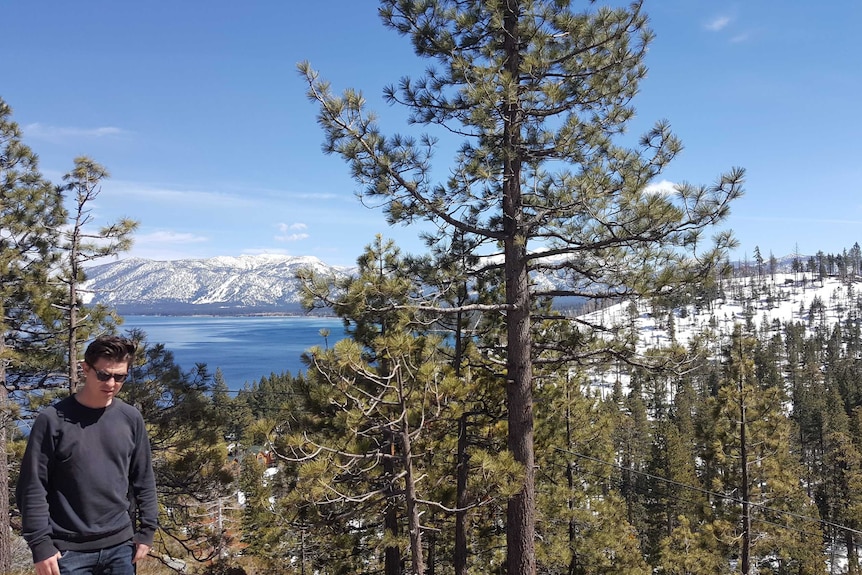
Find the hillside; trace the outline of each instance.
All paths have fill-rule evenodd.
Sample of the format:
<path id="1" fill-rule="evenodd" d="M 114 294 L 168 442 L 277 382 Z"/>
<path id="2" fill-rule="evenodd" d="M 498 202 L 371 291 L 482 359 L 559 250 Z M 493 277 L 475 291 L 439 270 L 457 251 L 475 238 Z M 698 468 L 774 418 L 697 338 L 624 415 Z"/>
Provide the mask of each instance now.
<path id="1" fill-rule="evenodd" d="M 806 326 L 807 336 L 817 330 L 828 330 L 837 322 L 860 317 L 858 291 L 853 281 L 842 280 L 836 276 L 826 277 L 822 281 L 810 279 L 811 274 L 777 273 L 773 278 L 766 275 L 761 278 L 745 277 L 727 281 L 722 290 L 725 295 L 706 307 L 689 305 L 676 309 L 673 315 L 674 339 L 685 346 L 693 336 L 707 329 L 713 330 L 720 338 L 731 335 L 734 323 L 750 322 L 759 330 L 764 323 L 803 322 Z M 657 317 L 648 304 L 640 303 L 637 325 L 640 335 L 639 346 L 641 350 L 651 347 L 665 347 L 671 343 L 672 336 L 667 316 Z M 622 321 L 628 315 L 627 304 L 622 303 L 596 313 L 615 323 Z"/>
<path id="2" fill-rule="evenodd" d="M 824 277 L 822 281 L 809 274 L 784 272 L 773 275 L 745 276 L 723 281 L 715 300 L 700 306 L 689 304 L 669 309 L 644 301 L 636 302 L 636 317 L 632 317 L 632 301 L 625 301 L 581 316 L 587 321 L 622 328 L 634 324 L 638 334 L 637 351 L 641 353 L 678 344 L 686 347 L 694 337 L 710 333 L 715 346 L 712 351 L 718 354 L 721 344 L 727 341 L 737 323 L 753 327 L 753 331 L 780 331 L 785 324 L 798 322 L 804 325 L 805 336 L 809 337 L 817 333 L 828 334 L 836 323 L 857 322 L 862 318 L 862 295 L 859 288 L 859 278 Z M 599 378 L 591 383 L 604 393 L 609 393 L 614 381 Z"/>

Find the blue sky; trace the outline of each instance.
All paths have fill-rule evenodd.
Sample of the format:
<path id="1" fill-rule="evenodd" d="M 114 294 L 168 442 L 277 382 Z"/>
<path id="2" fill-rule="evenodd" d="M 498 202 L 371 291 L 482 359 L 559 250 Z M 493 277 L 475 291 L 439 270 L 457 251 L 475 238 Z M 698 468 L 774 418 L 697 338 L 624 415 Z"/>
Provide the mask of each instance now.
<path id="1" fill-rule="evenodd" d="M 396 240 L 405 252 L 423 251 L 414 227 L 388 227 L 381 212 L 360 206 L 353 193 L 358 189 L 342 159 L 321 153 L 322 134 L 295 63 L 307 59 L 339 92 L 348 86 L 362 90 L 387 133 L 409 131 L 400 112 L 382 103 L 382 88 L 405 75 L 417 76 L 426 64 L 413 55 L 408 40 L 382 27 L 373 0 L 310 2 L 275 0 L 223 1 L 12 0 L 3 4 L 1 95 L 12 108 L 28 145 L 39 154 L 42 173 L 57 183 L 79 155 L 89 155 L 111 171 L 92 212 L 97 225 L 125 215 L 141 221 L 132 255 L 160 260 L 265 253 L 312 255 L 334 265 L 351 265 L 377 232 Z M 667 119 L 686 147 L 663 176 L 667 181 L 709 184 L 734 165 L 747 168 L 746 196 L 734 204 L 728 224 L 742 244 L 735 257 L 750 256 L 757 245 L 763 254 L 836 252 L 862 240 L 862 121 L 857 103 L 862 90 L 862 46 L 858 34 L 862 5 L 858 0 L 754 0 L 734 2 L 707 0 L 647 0 L 645 7 L 656 35 L 646 62 L 650 72 L 635 103 L 638 115 L 630 130 L 638 135 L 659 119 Z M 450 156 L 440 153 L 435 164 L 444 171 Z"/>

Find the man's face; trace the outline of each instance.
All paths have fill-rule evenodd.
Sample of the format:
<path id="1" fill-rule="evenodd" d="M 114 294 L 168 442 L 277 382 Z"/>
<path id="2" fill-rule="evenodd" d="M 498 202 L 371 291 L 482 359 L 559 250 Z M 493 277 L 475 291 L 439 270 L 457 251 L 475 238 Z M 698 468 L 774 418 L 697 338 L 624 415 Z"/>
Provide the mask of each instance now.
<path id="1" fill-rule="evenodd" d="M 100 358 L 93 366 L 83 361 L 82 366 L 85 377 L 83 388 L 79 390 L 76 396 L 79 402 L 88 407 L 96 408 L 108 406 L 119 391 L 128 373 L 128 362 L 119 362 L 105 358 Z"/>

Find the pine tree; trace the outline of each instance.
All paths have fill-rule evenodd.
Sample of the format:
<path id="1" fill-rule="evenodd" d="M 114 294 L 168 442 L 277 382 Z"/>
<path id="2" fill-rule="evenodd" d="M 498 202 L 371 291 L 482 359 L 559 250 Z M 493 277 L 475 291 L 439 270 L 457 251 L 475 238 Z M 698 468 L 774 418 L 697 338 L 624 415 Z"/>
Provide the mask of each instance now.
<path id="1" fill-rule="evenodd" d="M 775 275 L 778 269 L 778 262 L 776 258 L 771 251 L 770 253 L 768 262 L 768 266 L 771 279 L 774 283 L 775 279 Z"/>
<path id="2" fill-rule="evenodd" d="M 862 274 L 862 247 L 855 241 L 848 254 L 853 272 L 856 276 Z"/>
<path id="3" fill-rule="evenodd" d="M 494 548 L 497 535 L 490 534 L 487 529 L 470 529 L 486 518 L 490 520 L 499 509 L 497 505 L 476 506 L 486 492 L 485 487 L 475 479 L 476 463 L 482 461 L 481 453 L 498 451 L 504 447 L 492 448 L 499 440 L 498 434 L 488 431 L 503 418 L 501 406 L 504 401 L 504 395 L 498 384 L 499 376 L 495 367 L 481 370 L 483 354 L 493 353 L 501 331 L 499 323 L 478 316 L 468 308 L 474 301 L 474 288 L 471 284 L 470 271 L 478 266 L 481 261 L 467 235 L 457 231 L 449 241 L 435 244 L 429 257 L 413 258 L 412 267 L 425 292 L 456 311 L 450 315 L 428 317 L 452 345 L 449 351 L 444 348 L 443 353 L 450 357 L 452 376 L 463 385 L 465 392 L 459 400 L 452 403 L 449 418 L 457 421 L 457 443 L 451 447 L 441 446 L 441 451 L 454 450 L 456 456 L 453 462 L 456 488 L 453 500 L 444 504 L 451 508 L 454 504 L 454 540 L 451 554 L 455 575 L 468 575 L 472 563 L 473 568 L 486 568 L 490 564 L 497 565 L 497 553 Z M 435 546 L 446 554 L 448 537 L 435 537 Z M 446 526 L 445 513 L 439 529 L 441 533 L 452 532 Z M 429 572 L 435 568 L 435 564 L 429 564 Z"/>
<path id="4" fill-rule="evenodd" d="M 240 391 L 235 399 L 213 397 L 215 407 L 221 402 L 230 407 L 231 412 L 226 419 L 226 434 L 230 443 L 232 456 L 240 467 L 240 488 L 245 498 L 242 516 L 242 556 L 253 559 L 257 567 L 272 573 L 292 572 L 288 565 L 299 558 L 301 568 L 313 572 L 326 565 L 339 565 L 357 544 L 348 535 L 336 540 L 324 540 L 320 537 L 307 537 L 309 525 L 320 524 L 332 525 L 332 518 L 317 517 L 314 506 L 295 496 L 297 484 L 297 466 L 278 456 L 284 445 L 282 436 L 295 432 L 309 413 L 324 413 L 326 409 L 316 411 L 304 402 L 308 381 L 300 375 L 295 377 L 287 372 L 264 377 Z M 342 553 L 334 551 L 342 548 L 348 551 Z"/>
<path id="5" fill-rule="evenodd" d="M 337 98 L 307 63 L 299 66 L 309 85 L 309 97 L 320 104 L 319 122 L 325 133 L 325 150 L 345 157 L 356 179 L 366 186 L 363 194 L 383 206 L 391 223 L 427 220 L 441 234 L 429 233 L 430 246 L 457 231 L 470 237 L 479 254 L 501 256 L 472 271 L 476 283 L 496 281 L 498 298 L 473 310 L 505 315 L 501 351 L 506 363 L 509 452 L 523 469 L 523 488 L 509 500 L 507 510 L 507 570 L 511 575 L 535 573 L 535 489 L 532 391 L 536 329 L 533 311 L 542 297 L 585 295 L 599 300 L 631 293 L 648 294 L 686 286 L 715 268 L 732 240 L 729 234 L 716 234 L 716 244 L 701 252 L 703 230 L 725 218 L 731 201 L 740 195 L 743 171 L 736 169 L 711 186 L 678 186 L 675 195 L 653 194 L 645 189 L 682 147 L 665 122 L 646 133 L 635 150 L 613 143 L 635 112 L 630 102 L 646 72 L 643 62 L 652 35 L 639 1 L 626 8 L 589 7 L 578 13 L 567 1 L 454 2 L 450 0 L 423 2 L 382 1 L 380 11 L 384 25 L 412 39 L 414 52 L 439 64 L 417 81 L 407 78 L 384 93 L 389 101 L 407 106 L 410 122 L 466 136 L 445 183 L 435 183 L 430 161 L 436 142 L 433 136 L 382 136 L 360 93 L 350 90 Z M 555 270 L 569 280 L 566 289 L 543 291 L 530 284 L 530 272 Z M 586 350 L 578 339 L 560 344 L 552 353 L 565 362 L 597 355 L 595 349 Z"/>
<path id="6" fill-rule="evenodd" d="M 51 273 L 57 254 L 58 234 L 66 220 L 61 194 L 39 173 L 37 157 L 30 148 L 23 143 L 20 129 L 12 119 L 12 109 L 0 98 L 0 573 L 11 572 L 11 540 L 7 436 L 12 427 L 12 404 L 10 393 L 17 389 L 26 389 L 45 381 L 45 375 L 59 366 L 51 339 L 56 319 L 54 304 L 58 303 L 60 294 L 51 280 Z"/>
<path id="7" fill-rule="evenodd" d="M 710 533 L 709 537 L 686 538 L 685 543 L 688 555 L 695 557 L 700 555 L 714 557 L 709 561 L 701 561 L 708 565 L 713 565 L 726 557 L 725 550 L 715 538 L 714 531 L 718 528 L 706 498 L 701 491 L 704 487 L 697 473 L 697 445 L 694 416 L 699 403 L 690 382 L 682 380 L 674 400 L 674 406 L 670 417 L 665 420 L 656 422 L 649 469 L 650 477 L 647 490 L 649 530 L 644 536 L 648 541 L 647 549 L 653 565 L 660 565 L 666 569 L 681 565 L 677 556 L 668 554 L 668 541 L 686 535 L 694 524 L 700 534 Z"/>
<path id="8" fill-rule="evenodd" d="M 443 424 L 440 411 L 450 404 L 454 395 L 463 395 L 464 389 L 454 383 L 449 364 L 441 353 L 440 342 L 415 320 L 406 304 L 420 289 L 404 274 L 406 263 L 395 246 L 379 237 L 359 258 L 359 277 L 345 279 L 338 297 L 329 300 L 330 285 L 311 276 L 305 277 L 308 292 L 307 305 L 328 304 L 346 321 L 352 339 L 339 341 L 331 350 L 313 349 L 307 354 L 310 364 L 309 375 L 336 409 L 334 425 L 328 422 L 315 433 L 296 434 L 284 440 L 286 455 L 300 461 L 311 460 L 299 468 L 300 484 L 310 488 L 302 491 L 308 502 L 320 505 L 363 501 L 379 513 L 376 522 L 364 509 L 362 523 L 370 528 L 382 519 L 386 542 L 384 560 L 386 574 L 400 572 L 402 546 L 409 547 L 411 572 L 424 574 L 426 561 L 420 513 L 429 497 L 418 497 L 419 475 L 432 477 L 455 472 L 429 464 L 435 444 L 431 430 Z M 310 421 L 305 430 L 320 426 Z M 322 484 L 332 486 L 321 491 Z"/>
<path id="9" fill-rule="evenodd" d="M 75 159 L 75 168 L 63 177 L 65 183 L 61 188 L 62 192 L 73 194 L 75 207 L 69 230 L 65 232 L 66 269 L 61 279 L 67 284 L 68 292 L 65 309 L 66 314 L 69 378 L 69 393 L 74 393 L 78 384 L 78 364 L 79 348 L 90 332 L 99 329 L 103 323 L 109 327 L 121 321 L 116 317 L 111 317 L 109 310 L 102 306 L 96 306 L 87 310 L 87 314 L 82 314 L 83 307 L 80 290 L 86 276 L 83 267 L 86 263 L 101 258 L 115 256 L 130 249 L 132 244 L 131 233 L 139 226 L 136 221 L 124 218 L 95 230 L 90 230 L 88 226 L 93 222 L 92 205 L 101 192 L 101 182 L 109 176 L 106 169 L 89 158 L 81 156 Z"/>
<path id="10" fill-rule="evenodd" d="M 628 519 L 629 513 L 624 494 L 623 474 L 616 465 L 614 439 L 616 423 L 620 421 L 619 406 L 611 399 L 604 401 L 586 392 L 586 374 L 581 371 L 572 370 L 564 375 L 548 376 L 547 383 L 536 392 L 540 407 L 537 411 L 537 444 L 542 446 L 537 457 L 537 465 L 542 471 L 537 485 L 538 531 L 541 543 L 537 546 L 538 565 L 542 573 L 567 573 L 572 575 L 629 573 L 634 574 L 649 572 L 641 548 L 637 530 Z"/>
<path id="11" fill-rule="evenodd" d="M 253 422 L 253 417 L 248 403 L 242 395 L 231 397 L 231 391 L 225 382 L 222 370 L 218 367 L 213 379 L 212 403 L 217 416 L 217 424 L 223 428 L 223 434 L 227 441 L 231 444 L 234 451 L 240 450 L 243 439 L 243 431 L 251 426 Z"/>
<path id="12" fill-rule="evenodd" d="M 228 447 L 224 437 L 224 422 L 212 401 L 213 382 L 205 364 L 198 364 L 188 372 L 184 372 L 176 365 L 172 353 L 162 344 L 146 342 L 146 334 L 138 330 L 130 330 L 129 337 L 139 345 L 135 363 L 120 393 L 123 400 L 138 407 L 147 423 L 153 454 L 154 468 L 160 505 L 167 512 L 161 514 L 157 543 L 162 551 L 178 557 L 190 553 L 195 560 L 203 561 L 217 558 L 224 543 L 223 534 L 214 528 L 212 504 L 216 504 L 235 490 L 235 473 L 228 461 Z"/>
<path id="13" fill-rule="evenodd" d="M 661 541 L 661 548 L 659 566 L 660 572 L 670 575 L 716 575 L 729 572 L 730 564 L 722 552 L 724 547 L 719 541 L 726 535 L 720 530 L 716 533 L 715 524 L 706 524 L 693 527 L 690 519 L 682 514 L 678 519 L 678 523 L 671 533 Z"/>
<path id="14" fill-rule="evenodd" d="M 853 440 L 851 429 L 851 418 L 847 413 L 842 399 L 836 387 L 829 386 L 824 403 L 823 440 L 823 452 L 816 478 L 815 496 L 821 516 L 827 522 L 827 531 L 834 564 L 834 550 L 843 545 L 846 551 L 848 574 L 854 575 L 860 572 L 859 556 L 857 550 L 858 533 L 862 525 L 862 489 L 862 450 Z"/>
<path id="15" fill-rule="evenodd" d="M 637 370 L 632 374 L 630 391 L 621 405 L 614 403 L 619 409 L 615 412 L 614 435 L 616 458 L 621 464 L 620 492 L 626 503 L 627 520 L 642 538 L 646 533 L 646 503 L 647 482 L 644 474 L 649 463 L 650 447 L 653 441 L 652 431 L 647 412 L 647 403 L 644 399 L 644 390 L 642 386 L 651 380 L 642 370 Z M 653 417 L 657 419 L 666 418 L 666 413 L 658 415 L 654 412 Z"/>
<path id="16" fill-rule="evenodd" d="M 266 562 L 266 568 L 274 570 L 288 562 L 287 529 L 278 511 L 278 501 L 275 497 L 275 493 L 272 476 L 267 474 L 267 466 L 263 460 L 250 453 L 242 459 L 240 481 L 240 488 L 244 498 L 242 517 L 243 536 L 242 540 L 245 545 L 243 552 L 246 556 L 261 558 Z"/>
<path id="17" fill-rule="evenodd" d="M 757 278 L 760 279 L 763 275 L 764 261 L 765 261 L 760 251 L 759 246 L 755 246 L 754 251 L 754 257 L 757 268 Z"/>
<path id="18" fill-rule="evenodd" d="M 822 250 L 817 252 L 816 259 L 817 275 L 820 282 L 822 288 L 824 280 L 827 273 L 827 267 L 826 256 Z"/>
<path id="19" fill-rule="evenodd" d="M 724 381 L 714 402 L 715 416 L 719 431 L 719 452 L 717 460 L 724 468 L 717 486 L 730 496 L 730 504 L 725 506 L 723 518 L 732 521 L 735 517 L 738 530 L 740 572 L 744 574 L 759 572 L 810 574 L 823 572 L 823 560 L 821 546 L 822 536 L 818 524 L 817 509 L 802 487 L 800 462 L 791 451 L 791 427 L 782 410 L 782 393 L 778 387 L 766 387 L 756 380 L 753 357 L 756 343 L 752 337 L 744 335 L 737 324 L 726 351 L 726 371 Z"/>

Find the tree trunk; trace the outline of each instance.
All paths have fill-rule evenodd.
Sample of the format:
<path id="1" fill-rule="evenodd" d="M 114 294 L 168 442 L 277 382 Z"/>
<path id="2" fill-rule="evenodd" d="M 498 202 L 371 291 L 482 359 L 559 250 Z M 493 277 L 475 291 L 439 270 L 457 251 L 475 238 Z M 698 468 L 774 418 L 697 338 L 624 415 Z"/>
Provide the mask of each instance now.
<path id="1" fill-rule="evenodd" d="M 844 529 L 845 537 L 845 542 L 847 554 L 848 568 L 848 575 L 857 575 L 859 572 L 859 564 L 857 551 L 855 541 L 854 533 L 848 529 Z"/>
<path id="2" fill-rule="evenodd" d="M 568 490 L 567 499 L 567 506 L 570 518 L 568 522 L 568 538 L 570 558 L 568 568 L 567 575 L 574 575 L 577 570 L 577 556 L 575 547 L 576 533 L 576 524 L 572 512 L 574 508 L 573 494 L 574 492 L 574 467 L 572 458 L 567 456 L 566 467 L 566 477 Z M 566 430 L 566 449 L 573 449 L 571 422 L 571 393 L 569 376 L 567 373 L 566 378 L 565 398 L 566 400 L 565 418 Z"/>
<path id="3" fill-rule="evenodd" d="M 75 226 L 75 235 L 72 242 L 70 261 L 69 303 L 68 344 L 67 352 L 69 365 L 68 364 L 69 388 L 70 395 L 76 392 L 78 384 L 77 341 L 78 306 L 77 305 L 77 274 L 79 273 L 78 262 L 78 239 L 77 235 L 78 225 Z"/>
<path id="4" fill-rule="evenodd" d="M 522 489 L 507 502 L 507 575 L 534 575 L 536 571 L 535 546 L 535 490 L 533 408 L 532 384 L 530 296 L 527 260 L 527 250 L 521 189 L 521 115 L 518 80 L 520 72 L 519 1 L 507 0 L 506 5 L 504 50 L 507 56 L 506 71 L 511 83 L 507 87 L 503 133 L 503 225 L 507 318 L 507 371 L 508 447 L 516 461 L 523 466 L 524 478 Z"/>
<path id="5" fill-rule="evenodd" d="M 750 575 L 751 527 L 751 512 L 749 499 L 750 495 L 748 471 L 748 451 L 746 431 L 747 426 L 746 415 L 746 405 L 744 393 L 743 377 L 740 373 L 738 386 L 739 398 L 740 420 L 739 424 L 740 436 L 741 482 L 740 496 L 742 500 L 742 538 L 741 561 L 741 575 Z"/>
<path id="6" fill-rule="evenodd" d="M 514 309 L 508 312 L 507 402 L 508 412 L 508 447 L 516 461 L 523 465 L 524 479 L 521 491 L 509 500 L 507 511 L 507 562 L 509 575 L 534 575 L 536 571 L 534 534 L 535 528 L 535 493 L 533 408 L 532 387 L 532 367 L 530 358 L 531 340 L 528 303 L 524 297 L 517 297 Z M 514 286 L 506 290 L 514 295 L 527 291 L 525 259 L 517 266 L 522 269 L 513 274 Z M 510 267 L 507 260 L 507 276 Z"/>
<path id="7" fill-rule="evenodd" d="M 411 552 L 412 574 L 417 575 L 425 575 L 425 565 L 422 546 L 422 535 L 416 491 L 415 478 L 411 457 L 411 444 L 406 414 L 405 414 L 401 435 L 405 474 L 405 495 L 408 518 L 408 524 Z"/>
<path id="8" fill-rule="evenodd" d="M 389 483 L 386 495 L 386 506 L 384 520 L 384 530 L 394 538 L 399 534 L 397 507 L 395 500 L 394 471 L 393 458 L 395 454 L 395 446 L 391 432 L 387 430 L 385 434 L 384 448 L 389 451 L 388 457 L 384 457 L 383 465 L 384 469 L 384 475 Z M 384 575 L 401 575 L 401 560 L 400 549 L 396 546 L 387 546 L 384 553 Z"/>
<path id="9" fill-rule="evenodd" d="M 467 485 L 468 469 L 467 440 L 468 413 L 460 415 L 459 422 L 456 473 L 456 505 L 457 509 L 455 517 L 455 544 L 453 560 L 455 575 L 467 575 L 467 513 L 466 509 L 467 501 Z"/>
<path id="10" fill-rule="evenodd" d="M 10 410 L 8 392 L 5 386 L 6 382 L 5 366 L 0 359 L 0 573 L 10 573 L 12 565 L 12 533 L 10 519 L 9 482 L 9 466 L 7 446 L 7 430 Z M 5 346 L 2 335 L 0 335 L 0 358 Z"/>
<path id="11" fill-rule="evenodd" d="M 69 321 L 70 320 L 68 335 L 68 346 L 69 370 L 68 374 L 69 378 L 69 389 L 70 395 L 76 393 L 78 382 L 77 343 L 75 334 L 76 330 L 75 325 L 77 321 L 76 305 L 73 303 L 70 309 Z"/>
<path id="12" fill-rule="evenodd" d="M 426 575 L 435 575 L 436 555 L 437 540 L 435 533 L 430 533 L 428 539 L 428 549 L 427 558 Z"/>
<path id="13" fill-rule="evenodd" d="M 468 555 L 467 538 L 467 515 L 468 495 L 467 491 L 469 468 L 468 441 L 468 429 L 470 413 L 464 413 L 459 417 L 458 426 L 458 436 L 456 462 L 456 495 L 455 536 L 453 556 L 454 575 L 467 575 L 467 559 Z M 464 323 L 464 314 L 459 312 L 456 316 L 454 354 L 452 364 L 457 378 L 462 378 L 461 366 L 463 355 L 464 339 L 463 335 Z M 468 300 L 468 286 L 462 283 L 459 287 L 458 305 L 464 305 Z M 433 566 L 429 556 L 429 567 Z"/>

